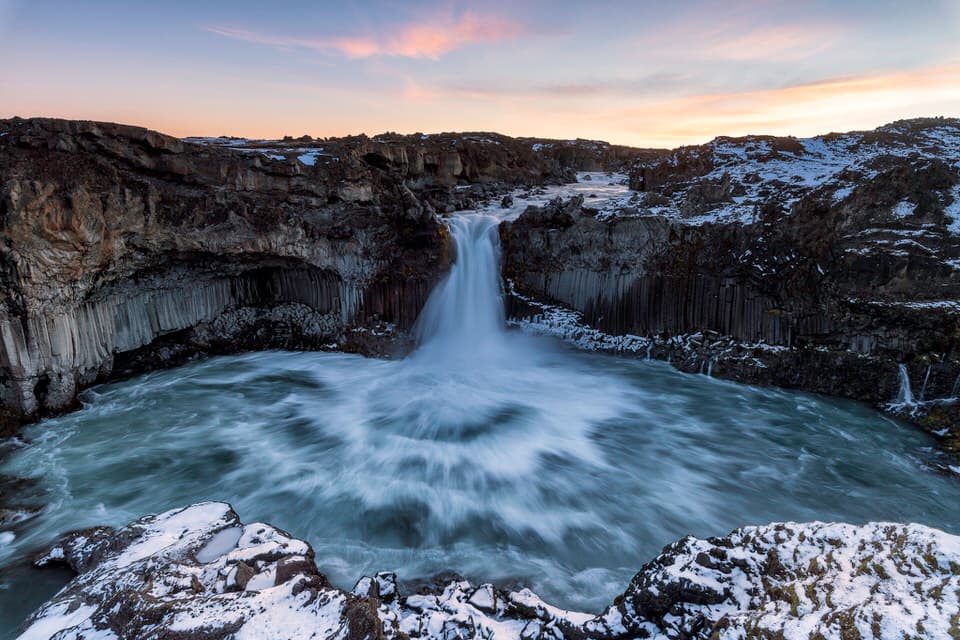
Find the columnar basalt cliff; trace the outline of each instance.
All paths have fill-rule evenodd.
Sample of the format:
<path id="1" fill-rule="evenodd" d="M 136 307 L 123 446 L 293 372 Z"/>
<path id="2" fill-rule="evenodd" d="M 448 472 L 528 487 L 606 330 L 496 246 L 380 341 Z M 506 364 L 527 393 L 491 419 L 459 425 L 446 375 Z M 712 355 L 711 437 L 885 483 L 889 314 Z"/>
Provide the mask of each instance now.
<path id="1" fill-rule="evenodd" d="M 701 147 L 683 148 L 660 160 L 639 162 L 629 174 L 634 193 L 600 212 L 577 200 L 529 210 L 516 221 L 501 228 L 506 273 L 517 293 L 512 306 L 515 318 L 550 325 L 543 303 L 558 303 L 580 313 L 579 320 L 609 337 L 595 342 L 602 348 L 635 350 L 670 359 L 682 369 L 860 399 L 879 404 L 900 400 L 899 409 L 921 416 L 936 431 L 956 422 L 952 415 L 960 365 L 957 349 L 960 285 L 960 120 L 929 119 L 896 123 L 869 133 L 839 134 L 804 140 L 765 137 L 721 138 Z M 554 317 L 554 333 L 579 335 Z M 903 395 L 903 383 L 913 382 L 912 394 Z"/>
<path id="2" fill-rule="evenodd" d="M 18 417 L 69 408 L 79 388 L 116 374 L 175 363 L 198 352 L 222 352 L 256 348 L 319 348 L 328 345 L 377 351 L 364 337 L 364 326 L 410 327 L 433 284 L 449 263 L 445 230 L 435 214 L 470 207 L 515 185 L 569 182 L 574 168 L 556 153 L 534 151 L 532 143 L 489 134 L 257 141 L 218 138 L 183 141 L 140 128 L 112 124 L 41 119 L 0 121 L 0 412 Z M 603 145 L 576 155 L 611 162 Z"/>

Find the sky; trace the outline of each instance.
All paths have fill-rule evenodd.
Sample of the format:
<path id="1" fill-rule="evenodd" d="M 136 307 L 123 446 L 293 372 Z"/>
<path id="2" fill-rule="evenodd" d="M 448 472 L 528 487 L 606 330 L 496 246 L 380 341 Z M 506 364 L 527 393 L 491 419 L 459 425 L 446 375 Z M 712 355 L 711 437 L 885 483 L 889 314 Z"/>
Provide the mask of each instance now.
<path id="1" fill-rule="evenodd" d="M 960 0 L 616 0 L 604 1 L 526 0 L 459 2 L 455 0 L 223 1 L 0 0 L 0 118 L 42 116 L 113 121 L 146 126 L 175 136 L 228 135 L 257 138 L 309 135 L 318 137 L 385 132 L 493 131 L 516 136 L 600 139 L 619 144 L 660 147 L 702 143 L 719 135 L 769 134 L 807 136 L 834 131 L 869 129 L 900 118 L 937 115 L 960 116 Z"/>

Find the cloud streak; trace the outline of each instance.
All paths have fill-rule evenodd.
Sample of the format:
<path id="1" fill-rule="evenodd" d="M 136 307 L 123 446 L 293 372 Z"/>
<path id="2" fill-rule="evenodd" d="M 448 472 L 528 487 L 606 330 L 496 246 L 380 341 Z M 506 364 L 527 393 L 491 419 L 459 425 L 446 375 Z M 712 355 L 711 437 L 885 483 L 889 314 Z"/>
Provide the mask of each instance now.
<path id="1" fill-rule="evenodd" d="M 540 100 L 595 100 L 606 101 L 613 100 L 638 99 L 681 90 L 691 82 L 691 76 L 685 73 L 655 72 L 627 78 L 590 78 L 580 82 L 575 81 L 556 83 L 531 82 L 523 85 L 516 83 L 476 83 L 444 82 L 436 84 L 421 83 L 412 78 L 405 78 L 405 97 L 424 100 L 437 99 L 480 100 L 488 101 L 507 100 L 535 101 Z"/>
<path id="2" fill-rule="evenodd" d="M 495 42 L 510 39 L 522 34 L 525 30 L 518 23 L 494 16 L 484 16 L 468 11 L 455 18 L 408 23 L 384 28 L 380 32 L 346 36 L 335 36 L 305 37 L 271 34 L 234 26 L 207 26 L 204 30 L 221 36 L 241 41 L 287 49 L 302 48 L 328 53 L 339 54 L 351 59 L 361 59 L 382 56 L 416 58 L 436 60 L 449 52 L 474 43 Z"/>
<path id="3" fill-rule="evenodd" d="M 661 56 L 711 62 L 789 63 L 817 57 L 856 37 L 858 25 L 838 16 L 825 17 L 811 11 L 788 19 L 774 15 L 779 3 L 754 2 L 734 7 L 725 15 L 705 10 L 681 13 L 676 19 L 640 35 L 636 43 L 644 50 Z"/>
<path id="4" fill-rule="evenodd" d="M 844 32 L 833 25 L 802 26 L 786 25 L 773 25 L 753 29 L 743 33 L 720 36 L 709 42 L 700 50 L 701 54 L 709 58 L 735 61 L 746 61 L 757 60 L 785 62 L 803 59 L 819 54 L 827 50 L 840 40 Z"/>

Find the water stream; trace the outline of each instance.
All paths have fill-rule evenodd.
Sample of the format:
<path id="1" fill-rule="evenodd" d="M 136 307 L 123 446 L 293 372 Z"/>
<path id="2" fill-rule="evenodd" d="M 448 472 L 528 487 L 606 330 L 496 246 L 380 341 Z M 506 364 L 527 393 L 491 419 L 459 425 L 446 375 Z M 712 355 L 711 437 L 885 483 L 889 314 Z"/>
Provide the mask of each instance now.
<path id="1" fill-rule="evenodd" d="M 35 479 L 36 487 L 23 490 L 23 500 L 43 505 L 41 513 L 0 535 L 0 565 L 12 566 L 20 557 L 69 529 L 100 524 L 120 525 L 139 516 L 201 500 L 229 500 L 246 521 L 266 520 L 311 542 L 320 566 L 336 585 L 349 588 L 362 573 L 395 569 L 403 580 L 415 581 L 453 570 L 473 580 L 529 586 L 553 603 L 581 610 L 598 610 L 624 589 L 634 572 L 668 543 L 684 535 L 718 535 L 744 524 L 784 520 L 915 521 L 960 533 L 960 494 L 956 480 L 930 471 L 923 463 L 935 453 L 929 437 L 858 404 L 679 373 L 664 363 L 572 351 L 555 341 L 504 329 L 495 215 L 473 214 L 449 221 L 458 256 L 450 274 L 431 296 L 417 324 L 419 348 L 403 361 L 383 361 L 348 354 L 269 352 L 217 358 L 92 389 L 83 394 L 84 409 L 28 428 L 26 445 L 7 456 L 0 473 Z M 18 623 L 30 610 L 22 589 L 37 584 L 29 572 L 0 570 L 0 628 Z"/>

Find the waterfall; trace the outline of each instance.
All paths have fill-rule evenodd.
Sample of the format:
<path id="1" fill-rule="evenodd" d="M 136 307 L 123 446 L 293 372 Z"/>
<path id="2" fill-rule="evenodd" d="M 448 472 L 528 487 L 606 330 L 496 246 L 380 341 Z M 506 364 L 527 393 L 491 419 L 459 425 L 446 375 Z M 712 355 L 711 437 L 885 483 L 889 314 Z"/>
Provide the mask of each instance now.
<path id="1" fill-rule="evenodd" d="M 482 214 L 471 214 L 452 217 L 447 223 L 456 248 L 456 257 L 450 272 L 431 294 L 416 323 L 415 331 L 419 348 L 448 359 L 460 359 L 491 356 L 502 348 L 505 332 L 505 319 L 502 288 L 499 272 L 499 239 L 497 228 L 499 221 L 496 217 Z"/>
<path id="2" fill-rule="evenodd" d="M 913 406 L 915 403 L 910 385 L 909 374 L 906 365 L 902 363 L 898 365 L 899 371 L 899 388 L 895 403 L 896 405 L 905 406 Z"/>
<path id="3" fill-rule="evenodd" d="M 925 396 L 928 383 L 931 371 L 932 366 L 928 365 L 920 392 L 919 401 L 922 402 L 925 400 Z"/>

